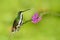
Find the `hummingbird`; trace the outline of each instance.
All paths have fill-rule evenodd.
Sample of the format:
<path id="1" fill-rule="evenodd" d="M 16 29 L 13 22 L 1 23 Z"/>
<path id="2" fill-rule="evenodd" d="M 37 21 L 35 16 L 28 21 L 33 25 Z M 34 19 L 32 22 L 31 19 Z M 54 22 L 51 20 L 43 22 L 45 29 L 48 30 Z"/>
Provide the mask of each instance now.
<path id="1" fill-rule="evenodd" d="M 30 10 L 31 9 L 26 9 L 28 10 L 20 11 L 19 10 L 18 14 L 13 23 L 12 30 L 12 32 L 18 31 L 21 26 L 23 23 L 23 12 Z"/>

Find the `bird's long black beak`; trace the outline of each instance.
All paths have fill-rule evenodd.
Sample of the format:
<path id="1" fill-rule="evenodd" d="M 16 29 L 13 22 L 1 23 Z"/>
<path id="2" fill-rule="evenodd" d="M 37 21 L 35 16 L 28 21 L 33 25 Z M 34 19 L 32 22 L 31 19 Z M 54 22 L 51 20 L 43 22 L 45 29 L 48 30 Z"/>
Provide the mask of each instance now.
<path id="1" fill-rule="evenodd" d="M 26 9 L 28 10 L 21 11 L 24 12 L 29 11 L 31 9 Z"/>
<path id="2" fill-rule="evenodd" d="M 18 15 L 23 12 L 25 12 L 31 9 L 26 9 L 28 10 L 20 11 L 19 10 Z"/>

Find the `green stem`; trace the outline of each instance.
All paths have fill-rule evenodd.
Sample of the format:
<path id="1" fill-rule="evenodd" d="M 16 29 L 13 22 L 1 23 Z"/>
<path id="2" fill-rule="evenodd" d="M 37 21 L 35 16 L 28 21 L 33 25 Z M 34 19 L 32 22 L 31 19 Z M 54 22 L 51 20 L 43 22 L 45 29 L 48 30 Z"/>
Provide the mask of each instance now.
<path id="1" fill-rule="evenodd" d="M 47 14 L 55 16 L 60 16 L 60 12 L 58 12 L 49 11 L 45 12 L 41 12 L 40 15 L 41 16 L 47 15 Z"/>
<path id="2" fill-rule="evenodd" d="M 31 19 L 24 22 L 23 23 L 22 25 L 27 23 L 31 21 L 31 20 Z"/>

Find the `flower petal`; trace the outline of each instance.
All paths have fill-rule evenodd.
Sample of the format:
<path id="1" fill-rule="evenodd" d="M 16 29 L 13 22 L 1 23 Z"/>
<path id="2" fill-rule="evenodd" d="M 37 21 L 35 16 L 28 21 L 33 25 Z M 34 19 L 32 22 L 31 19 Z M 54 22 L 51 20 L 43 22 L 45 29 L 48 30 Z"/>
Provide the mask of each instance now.
<path id="1" fill-rule="evenodd" d="M 35 13 L 32 17 L 32 22 L 36 24 L 37 23 L 42 19 L 38 14 L 39 13 Z"/>

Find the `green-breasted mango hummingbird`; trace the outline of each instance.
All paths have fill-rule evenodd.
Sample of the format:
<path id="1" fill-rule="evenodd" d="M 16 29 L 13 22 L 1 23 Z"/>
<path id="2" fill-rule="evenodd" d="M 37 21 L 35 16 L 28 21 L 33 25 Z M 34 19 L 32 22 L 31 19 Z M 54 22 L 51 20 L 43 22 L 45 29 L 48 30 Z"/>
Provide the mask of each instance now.
<path id="1" fill-rule="evenodd" d="M 19 10 L 18 14 L 13 23 L 12 32 L 14 32 L 18 30 L 19 30 L 20 27 L 23 23 L 23 12 L 30 10 L 31 9 L 26 9 L 28 10 L 20 11 Z"/>

